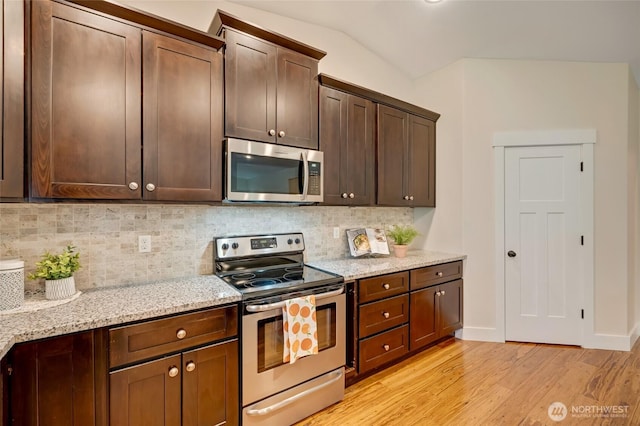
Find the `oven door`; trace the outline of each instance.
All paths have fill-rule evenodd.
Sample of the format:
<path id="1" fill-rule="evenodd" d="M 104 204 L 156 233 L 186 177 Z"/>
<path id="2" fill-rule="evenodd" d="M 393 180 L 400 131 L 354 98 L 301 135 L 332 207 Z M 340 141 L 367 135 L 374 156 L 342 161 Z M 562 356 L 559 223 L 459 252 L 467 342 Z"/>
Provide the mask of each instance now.
<path id="1" fill-rule="evenodd" d="M 243 316 L 242 345 L 243 343 L 242 356 L 243 376 L 242 397 L 243 407 L 343 367 L 345 363 L 345 329 L 346 301 L 343 286 L 339 289 L 316 295 L 316 314 L 319 349 L 318 354 L 300 358 L 293 364 L 283 363 L 283 323 L 281 306 L 264 312 L 250 313 L 252 306 L 246 306 Z M 344 392 L 344 378 L 342 378 L 342 392 Z"/>
<path id="2" fill-rule="evenodd" d="M 226 146 L 225 201 L 234 202 L 254 202 L 313 203 L 323 201 L 323 181 L 322 177 L 323 161 L 323 153 L 319 151 L 303 149 L 273 144 L 262 143 L 237 139 L 226 139 Z"/>

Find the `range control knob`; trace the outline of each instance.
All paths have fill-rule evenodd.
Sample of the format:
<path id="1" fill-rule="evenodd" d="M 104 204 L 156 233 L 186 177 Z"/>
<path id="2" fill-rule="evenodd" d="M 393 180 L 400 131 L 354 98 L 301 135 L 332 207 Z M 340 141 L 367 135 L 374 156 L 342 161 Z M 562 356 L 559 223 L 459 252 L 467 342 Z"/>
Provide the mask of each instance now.
<path id="1" fill-rule="evenodd" d="M 238 243 L 234 242 L 231 247 L 235 250 L 236 249 L 239 247 Z"/>
<path id="2" fill-rule="evenodd" d="M 296 244 L 300 244 L 301 240 L 298 238 L 296 238 L 295 241 Z"/>
<path id="3" fill-rule="evenodd" d="M 227 243 L 223 243 L 221 246 L 222 251 L 223 250 L 227 250 L 229 249 L 229 245 Z"/>
<path id="4" fill-rule="evenodd" d="M 293 240 L 292 239 L 288 239 L 287 242 L 287 244 L 291 245 L 292 243 L 293 245 Z"/>

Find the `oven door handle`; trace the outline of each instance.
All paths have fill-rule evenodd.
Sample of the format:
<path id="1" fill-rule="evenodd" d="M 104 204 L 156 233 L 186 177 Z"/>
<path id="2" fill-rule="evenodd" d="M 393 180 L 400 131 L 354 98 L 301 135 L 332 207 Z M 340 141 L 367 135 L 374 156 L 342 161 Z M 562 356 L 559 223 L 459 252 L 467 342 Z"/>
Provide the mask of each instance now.
<path id="1" fill-rule="evenodd" d="M 327 374 L 326 376 L 329 380 L 319 385 L 301 392 L 269 406 L 260 409 L 252 408 L 260 405 L 258 404 L 247 408 L 246 414 L 249 416 L 263 416 L 283 408 L 295 402 L 300 399 L 318 391 L 342 379 L 343 375 L 343 370 L 342 368 L 338 371 L 334 371 Z"/>
<path id="2" fill-rule="evenodd" d="M 282 308 L 286 305 L 286 301 L 283 301 L 274 303 L 262 305 L 250 305 L 246 306 L 246 310 L 250 312 L 262 312 Z M 315 296 L 317 301 L 319 300 L 339 295 L 344 292 L 343 286 L 342 288 L 328 292 L 319 294 Z"/>

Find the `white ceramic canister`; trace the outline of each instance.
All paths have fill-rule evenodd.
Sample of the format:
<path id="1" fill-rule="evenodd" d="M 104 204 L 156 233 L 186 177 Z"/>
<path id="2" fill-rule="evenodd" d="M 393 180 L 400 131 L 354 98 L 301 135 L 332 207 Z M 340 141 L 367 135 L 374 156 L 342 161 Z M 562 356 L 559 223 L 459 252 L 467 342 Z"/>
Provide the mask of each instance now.
<path id="1" fill-rule="evenodd" d="M 12 260 L 0 260 L 0 310 L 6 310 L 20 307 L 24 302 L 24 261 L 14 259 Z"/>

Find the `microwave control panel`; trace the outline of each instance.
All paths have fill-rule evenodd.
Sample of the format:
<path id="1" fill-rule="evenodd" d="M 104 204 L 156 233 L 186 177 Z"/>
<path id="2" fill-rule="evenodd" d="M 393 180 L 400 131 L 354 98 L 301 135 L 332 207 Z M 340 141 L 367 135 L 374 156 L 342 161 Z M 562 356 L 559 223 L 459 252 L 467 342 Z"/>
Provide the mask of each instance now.
<path id="1" fill-rule="evenodd" d="M 308 178 L 309 180 L 308 190 L 307 195 L 321 195 L 321 185 L 322 181 L 321 170 L 321 163 L 319 162 L 309 161 L 309 174 Z"/>

